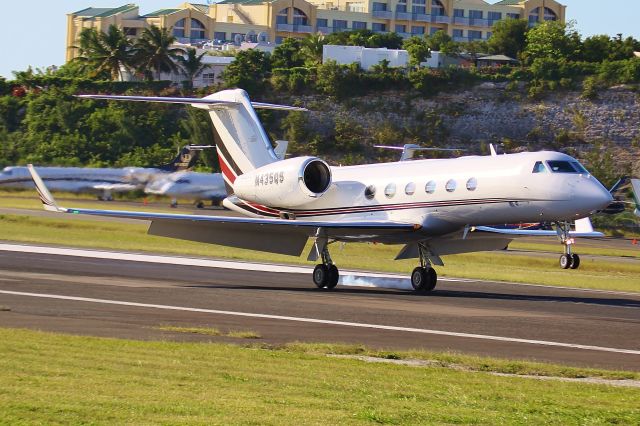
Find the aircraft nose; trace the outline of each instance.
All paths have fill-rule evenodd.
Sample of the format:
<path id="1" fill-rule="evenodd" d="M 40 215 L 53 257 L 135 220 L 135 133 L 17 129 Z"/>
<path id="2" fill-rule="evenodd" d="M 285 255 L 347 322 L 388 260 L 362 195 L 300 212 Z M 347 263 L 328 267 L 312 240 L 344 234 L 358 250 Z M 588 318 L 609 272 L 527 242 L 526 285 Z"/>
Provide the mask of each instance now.
<path id="1" fill-rule="evenodd" d="M 594 210 L 600 210 L 604 209 L 608 206 L 613 202 L 613 198 L 609 191 L 599 182 L 595 178 L 591 184 L 587 195 L 591 202 L 594 206 Z"/>

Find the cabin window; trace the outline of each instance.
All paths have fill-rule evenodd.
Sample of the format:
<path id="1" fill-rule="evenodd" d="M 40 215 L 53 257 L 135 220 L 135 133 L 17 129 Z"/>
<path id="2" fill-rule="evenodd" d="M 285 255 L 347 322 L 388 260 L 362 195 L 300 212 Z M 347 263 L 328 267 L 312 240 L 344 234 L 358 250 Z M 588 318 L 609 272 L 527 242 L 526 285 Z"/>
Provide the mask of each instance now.
<path id="1" fill-rule="evenodd" d="M 425 192 L 429 194 L 431 194 L 435 192 L 436 186 L 436 182 L 434 181 L 429 181 L 425 186 Z"/>
<path id="2" fill-rule="evenodd" d="M 477 179 L 472 177 L 473 178 L 468 179 L 466 185 L 467 190 L 470 191 L 474 191 L 477 187 Z"/>
<path id="3" fill-rule="evenodd" d="M 405 187 L 405 193 L 408 195 L 413 195 L 415 192 L 415 183 L 411 182 L 409 182 Z"/>
<path id="4" fill-rule="evenodd" d="M 376 191 L 376 187 L 374 185 L 370 185 L 366 187 L 364 194 L 365 194 L 365 198 L 369 199 L 373 199 L 375 195 Z"/>
<path id="5" fill-rule="evenodd" d="M 454 192 L 456 188 L 457 184 L 455 180 L 451 179 L 446 183 L 445 188 L 447 192 Z"/>
<path id="6" fill-rule="evenodd" d="M 542 161 L 537 161 L 534 166 L 532 172 L 533 173 L 546 173 L 547 171 L 547 169 Z"/>
<path id="7" fill-rule="evenodd" d="M 566 161 L 546 161 L 549 167 L 553 173 L 578 173 L 578 171 L 574 168 L 570 162 Z"/>
<path id="8" fill-rule="evenodd" d="M 385 195 L 387 198 L 391 198 L 395 195 L 396 191 L 396 187 L 395 183 L 391 183 L 386 186 L 384 191 Z"/>

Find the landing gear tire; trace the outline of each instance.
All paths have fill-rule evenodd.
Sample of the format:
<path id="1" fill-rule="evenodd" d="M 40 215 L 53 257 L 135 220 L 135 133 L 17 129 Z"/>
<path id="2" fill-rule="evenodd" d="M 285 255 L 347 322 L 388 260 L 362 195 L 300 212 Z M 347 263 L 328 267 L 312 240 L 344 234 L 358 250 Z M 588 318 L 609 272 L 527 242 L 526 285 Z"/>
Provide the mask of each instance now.
<path id="1" fill-rule="evenodd" d="M 333 264 L 328 267 L 328 281 L 326 285 L 326 288 L 331 289 L 335 288 L 337 286 L 339 279 L 339 273 L 338 268 L 334 265 Z"/>
<path id="2" fill-rule="evenodd" d="M 572 269 L 576 269 L 579 267 L 580 263 L 580 258 L 578 254 L 571 254 L 571 261 L 570 268 Z"/>
<path id="3" fill-rule="evenodd" d="M 436 286 L 437 282 L 437 274 L 435 270 L 431 267 L 427 268 L 423 267 L 416 267 L 413 271 L 411 275 L 411 282 L 413 287 L 415 291 L 420 292 L 429 292 L 433 290 Z"/>
<path id="4" fill-rule="evenodd" d="M 571 267 L 572 261 L 572 255 L 566 254 L 564 254 L 560 256 L 559 260 L 559 264 L 562 269 L 568 269 Z"/>
<path id="5" fill-rule="evenodd" d="M 315 285 L 319 288 L 323 288 L 327 286 L 329 279 L 329 269 L 326 265 L 322 264 L 318 264 L 314 269 L 313 274 L 313 280 Z"/>

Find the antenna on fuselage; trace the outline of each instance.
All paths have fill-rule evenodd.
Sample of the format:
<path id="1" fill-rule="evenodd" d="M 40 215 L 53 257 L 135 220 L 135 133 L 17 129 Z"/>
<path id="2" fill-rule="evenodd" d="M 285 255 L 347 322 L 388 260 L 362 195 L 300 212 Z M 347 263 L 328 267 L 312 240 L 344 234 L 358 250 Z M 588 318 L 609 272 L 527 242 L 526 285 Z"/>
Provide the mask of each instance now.
<path id="1" fill-rule="evenodd" d="M 413 159 L 415 152 L 420 151 L 466 151 L 465 149 L 451 148 L 442 148 L 422 147 L 418 145 L 414 144 L 406 144 L 402 147 L 396 146 L 374 145 L 375 148 L 388 149 L 397 150 L 401 150 L 402 152 L 401 156 L 399 161 L 405 161 Z"/>

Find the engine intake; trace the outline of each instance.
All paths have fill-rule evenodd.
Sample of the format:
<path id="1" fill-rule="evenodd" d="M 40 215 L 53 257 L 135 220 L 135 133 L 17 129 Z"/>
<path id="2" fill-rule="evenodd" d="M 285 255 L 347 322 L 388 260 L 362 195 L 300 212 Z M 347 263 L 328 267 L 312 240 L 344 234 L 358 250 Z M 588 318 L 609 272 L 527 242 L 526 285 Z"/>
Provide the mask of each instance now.
<path id="1" fill-rule="evenodd" d="M 241 199 L 270 206 L 287 208 L 300 206 L 322 196 L 330 187 L 332 180 L 331 169 L 324 161 L 314 157 L 298 157 L 268 164 L 238 177 L 233 185 L 236 195 Z"/>

